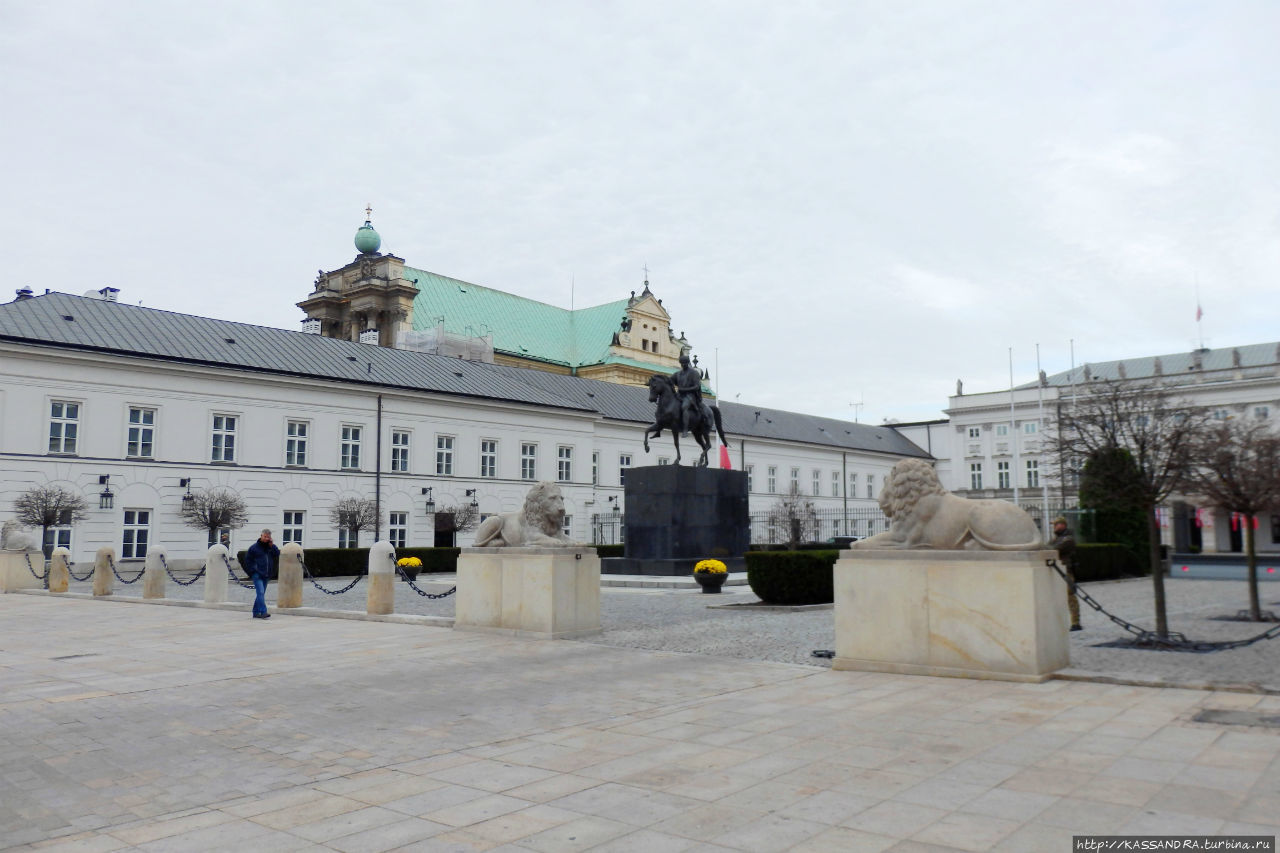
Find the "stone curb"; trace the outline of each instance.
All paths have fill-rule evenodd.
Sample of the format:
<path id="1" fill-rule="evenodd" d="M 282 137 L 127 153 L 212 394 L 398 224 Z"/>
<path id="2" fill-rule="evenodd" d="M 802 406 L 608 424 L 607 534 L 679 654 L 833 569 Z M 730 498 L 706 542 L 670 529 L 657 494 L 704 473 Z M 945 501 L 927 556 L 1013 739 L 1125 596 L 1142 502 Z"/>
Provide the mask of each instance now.
<path id="1" fill-rule="evenodd" d="M 804 612 L 830 610 L 834 610 L 834 603 L 829 603 L 805 605 L 772 605 L 761 602 L 741 602 L 726 604 L 708 604 L 707 609 L 737 610 L 745 612 Z"/>

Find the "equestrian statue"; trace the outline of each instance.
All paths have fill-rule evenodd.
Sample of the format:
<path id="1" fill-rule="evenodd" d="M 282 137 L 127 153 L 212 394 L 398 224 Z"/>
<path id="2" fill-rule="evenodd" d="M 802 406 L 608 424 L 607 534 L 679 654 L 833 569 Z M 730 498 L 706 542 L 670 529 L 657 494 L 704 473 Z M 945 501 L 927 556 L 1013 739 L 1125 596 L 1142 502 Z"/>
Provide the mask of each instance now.
<path id="1" fill-rule="evenodd" d="M 646 428 L 644 434 L 644 450 L 649 453 L 649 437 L 660 437 L 663 428 L 671 431 L 676 452 L 675 464 L 679 464 L 681 458 L 679 442 L 680 433 L 692 435 L 702 450 L 696 466 L 706 467 L 714 433 L 718 433 L 721 443 L 729 446 L 723 430 L 719 408 L 711 406 L 701 399 L 702 372 L 691 365 L 687 354 L 681 354 L 680 359 L 681 369 L 670 376 L 654 375 L 649 378 L 649 400 L 656 403 L 654 423 Z"/>

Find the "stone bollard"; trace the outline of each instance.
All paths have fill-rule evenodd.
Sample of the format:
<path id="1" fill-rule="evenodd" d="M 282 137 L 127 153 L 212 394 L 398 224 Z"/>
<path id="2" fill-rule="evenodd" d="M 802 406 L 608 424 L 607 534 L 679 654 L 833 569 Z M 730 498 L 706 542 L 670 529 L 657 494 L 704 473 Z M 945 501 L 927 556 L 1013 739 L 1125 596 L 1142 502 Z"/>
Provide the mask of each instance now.
<path id="1" fill-rule="evenodd" d="M 389 542 L 381 541 L 374 543 L 370 549 L 368 557 L 368 574 L 369 588 L 367 598 L 367 614 L 372 615 L 382 615 L 394 613 L 395 578 L 395 549 Z"/>
<path id="2" fill-rule="evenodd" d="M 204 603 L 221 604 L 228 600 L 228 588 L 229 574 L 227 566 L 229 558 L 227 549 L 222 545 L 216 543 L 208 548 L 206 555 L 203 594 Z"/>
<path id="3" fill-rule="evenodd" d="M 163 561 L 168 556 L 162 547 L 154 546 L 148 550 L 145 558 L 143 584 L 143 599 L 165 599 L 166 575 Z"/>
<path id="4" fill-rule="evenodd" d="M 277 586 L 277 608 L 293 608 L 302 606 L 304 551 L 298 543 L 286 543 L 281 549 L 279 560 L 279 568 Z"/>
<path id="5" fill-rule="evenodd" d="M 110 566 L 114 562 L 115 554 L 114 549 L 107 546 L 98 549 L 95 555 L 95 565 L 93 579 L 93 596 L 98 597 L 109 596 L 113 594 L 114 577 Z"/>
<path id="6" fill-rule="evenodd" d="M 69 550 L 63 547 L 53 549 L 50 560 L 48 580 L 48 590 L 52 593 L 64 593 L 68 591 L 69 583 L 69 560 L 70 554 Z"/>

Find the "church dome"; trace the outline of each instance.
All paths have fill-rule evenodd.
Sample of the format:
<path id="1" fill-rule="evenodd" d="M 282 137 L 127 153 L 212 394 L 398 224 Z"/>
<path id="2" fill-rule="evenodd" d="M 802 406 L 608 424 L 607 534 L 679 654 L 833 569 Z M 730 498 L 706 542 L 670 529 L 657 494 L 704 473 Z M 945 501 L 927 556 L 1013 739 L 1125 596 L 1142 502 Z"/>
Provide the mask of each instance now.
<path id="1" fill-rule="evenodd" d="M 366 220 L 363 226 L 358 229 L 355 235 L 354 240 L 355 247 L 363 254 L 371 254 L 377 252 L 381 244 L 381 239 L 379 234 L 373 227 L 370 220 Z"/>

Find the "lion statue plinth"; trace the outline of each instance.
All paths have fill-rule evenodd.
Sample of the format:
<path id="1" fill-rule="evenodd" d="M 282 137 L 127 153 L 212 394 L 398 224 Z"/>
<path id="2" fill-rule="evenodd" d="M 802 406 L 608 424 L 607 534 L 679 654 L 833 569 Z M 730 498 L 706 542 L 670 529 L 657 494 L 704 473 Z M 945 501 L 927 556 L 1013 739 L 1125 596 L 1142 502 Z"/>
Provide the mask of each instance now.
<path id="1" fill-rule="evenodd" d="M 952 494 L 942 487 L 935 471 L 929 463 L 918 459 L 906 459 L 897 463 L 891 471 L 878 503 L 893 523 L 890 530 L 850 544 L 855 549 L 919 549 L 1020 551 L 1039 550 L 1046 547 L 1040 532 L 1030 515 L 1010 502 L 992 499 L 965 499 Z"/>
<path id="2" fill-rule="evenodd" d="M 9 519 L 0 526 L 0 550 L 29 551 L 40 550 L 34 535 L 26 532 L 24 526 L 15 519 Z"/>
<path id="3" fill-rule="evenodd" d="M 475 547 L 565 547 L 581 544 L 571 540 L 562 533 L 565 513 L 563 497 L 559 488 L 553 483 L 542 482 L 535 485 L 527 494 L 521 511 L 491 516 L 480 525 L 475 538 Z"/>

